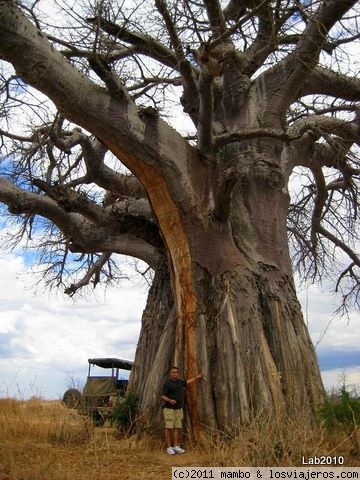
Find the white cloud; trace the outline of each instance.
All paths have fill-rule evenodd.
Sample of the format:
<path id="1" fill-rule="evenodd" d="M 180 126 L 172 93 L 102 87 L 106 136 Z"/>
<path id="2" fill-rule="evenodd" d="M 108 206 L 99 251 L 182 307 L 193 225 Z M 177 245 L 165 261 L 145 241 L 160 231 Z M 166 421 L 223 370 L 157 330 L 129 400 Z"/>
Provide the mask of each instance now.
<path id="1" fill-rule="evenodd" d="M 360 312 L 353 310 L 349 313 L 348 317 L 333 316 L 337 306 L 335 297 L 324 289 L 317 285 L 311 285 L 308 289 L 298 290 L 299 299 L 302 305 L 303 313 L 308 325 L 309 331 L 315 345 L 320 349 L 324 349 L 329 346 L 339 349 L 359 349 L 360 329 Z"/>
<path id="2" fill-rule="evenodd" d="M 33 395 L 35 386 L 42 395 L 54 398 L 61 396 L 65 388 L 66 378 L 73 376 L 84 378 L 87 373 L 87 359 L 93 357 L 111 356 L 129 359 L 133 359 L 139 334 L 141 316 L 145 305 L 146 295 L 145 288 L 136 287 L 128 281 L 115 291 L 110 289 L 106 293 L 100 288 L 90 299 L 79 299 L 75 302 L 69 298 L 53 294 L 35 295 L 24 287 L 22 279 L 26 269 L 21 258 L 9 256 L 0 259 L 0 270 L 7 273 L 0 278 L 0 395 Z"/>
<path id="3" fill-rule="evenodd" d="M 330 391 L 334 388 L 337 389 L 345 384 L 349 389 L 355 388 L 356 392 L 360 394 L 360 365 L 354 368 L 336 369 L 322 372 L 322 377 L 325 389 Z"/>

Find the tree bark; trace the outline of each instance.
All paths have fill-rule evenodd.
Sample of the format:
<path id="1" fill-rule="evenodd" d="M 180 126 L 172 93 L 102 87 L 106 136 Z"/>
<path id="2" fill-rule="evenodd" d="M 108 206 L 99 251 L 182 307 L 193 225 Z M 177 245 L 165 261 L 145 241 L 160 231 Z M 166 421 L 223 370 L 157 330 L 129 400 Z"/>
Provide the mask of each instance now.
<path id="1" fill-rule="evenodd" d="M 177 251 L 169 256 L 171 282 L 167 281 L 167 269 L 158 271 L 143 318 L 143 324 L 130 385 L 140 395 L 140 408 L 143 424 L 150 429 L 158 429 L 161 424 L 160 401 L 161 388 L 171 365 L 177 365 L 188 379 L 201 372 L 204 377 L 187 388 L 187 408 L 188 430 L 197 438 L 208 429 L 230 433 L 255 416 L 264 413 L 280 418 L 286 415 L 302 414 L 304 419 L 311 419 L 318 404 L 322 401 L 324 392 L 315 352 L 296 296 L 286 236 L 286 219 L 289 196 L 281 181 L 267 165 L 271 159 L 253 151 L 252 168 L 233 189 L 231 215 L 226 222 L 208 215 L 208 204 L 203 202 L 202 213 L 197 216 L 184 211 L 173 205 L 179 216 L 177 226 L 173 216 L 171 223 Z M 171 239 L 167 234 L 167 215 L 158 220 L 171 252 Z M 267 140 L 265 144 L 276 149 L 276 141 Z M 199 192 L 204 189 L 199 176 Z M 166 201 L 163 197 L 162 209 L 166 210 Z M 161 214 L 153 201 L 155 213 Z M 238 155 L 239 149 L 232 153 Z"/>
<path id="2" fill-rule="evenodd" d="M 241 425 L 262 413 L 279 418 L 287 414 L 303 414 L 305 419 L 311 419 L 316 408 L 323 398 L 323 389 L 314 349 L 302 316 L 292 279 L 276 267 L 259 263 L 254 269 L 244 265 L 212 275 L 205 267 L 196 266 L 196 350 L 197 356 L 195 369 L 205 375 L 190 393 L 197 399 L 196 416 L 204 432 L 208 429 L 230 433 Z M 158 431 L 161 427 L 160 393 L 170 366 L 175 363 L 186 374 L 186 359 L 181 340 L 186 334 L 176 323 L 176 317 L 167 269 L 160 269 L 151 288 L 146 308 L 143 315 L 141 333 L 136 353 L 134 369 L 131 376 L 130 388 L 139 394 L 139 408 L 142 424 L 147 430 Z M 194 427 L 193 414 L 188 401 L 188 433 Z"/>

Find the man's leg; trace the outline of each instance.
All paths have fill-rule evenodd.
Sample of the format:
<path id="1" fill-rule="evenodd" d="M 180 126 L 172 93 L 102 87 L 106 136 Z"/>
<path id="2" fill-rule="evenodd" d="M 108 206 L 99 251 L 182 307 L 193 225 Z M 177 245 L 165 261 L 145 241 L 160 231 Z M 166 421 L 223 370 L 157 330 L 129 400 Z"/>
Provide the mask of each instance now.
<path id="1" fill-rule="evenodd" d="M 182 429 L 183 411 L 182 409 L 178 409 L 180 410 L 175 410 L 174 431 L 174 443 L 173 450 L 177 453 L 184 453 L 185 451 L 184 449 L 179 446 L 179 444 L 180 434 Z"/>
<path id="2" fill-rule="evenodd" d="M 171 447 L 171 431 L 174 429 L 166 428 L 165 429 L 165 437 L 166 447 Z M 174 433 L 174 437 L 175 439 L 175 435 Z M 175 440 L 174 441 L 175 443 Z M 176 446 L 176 443 L 175 444 Z"/>
<path id="3" fill-rule="evenodd" d="M 175 428 L 173 429 L 174 431 L 174 435 L 173 433 L 174 440 L 173 438 L 174 442 L 174 446 L 175 446 L 179 445 L 179 441 L 180 433 L 181 429 L 179 428 Z"/>
<path id="4" fill-rule="evenodd" d="M 167 453 L 172 455 L 176 453 L 175 452 L 172 447 L 171 444 L 171 433 L 174 429 L 174 410 L 164 408 L 163 412 L 165 423 L 165 439 L 167 451 Z"/>

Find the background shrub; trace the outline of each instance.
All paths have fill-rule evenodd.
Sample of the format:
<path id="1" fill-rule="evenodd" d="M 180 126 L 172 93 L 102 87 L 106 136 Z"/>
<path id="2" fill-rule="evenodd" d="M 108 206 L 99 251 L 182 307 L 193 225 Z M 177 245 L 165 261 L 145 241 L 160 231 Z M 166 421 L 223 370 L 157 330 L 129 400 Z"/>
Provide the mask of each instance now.
<path id="1" fill-rule="evenodd" d="M 138 396 L 132 392 L 128 392 L 125 397 L 118 397 L 116 403 L 112 412 L 110 416 L 110 422 L 121 430 L 126 433 L 130 433 L 132 431 L 135 424 L 137 409 L 138 400 Z"/>

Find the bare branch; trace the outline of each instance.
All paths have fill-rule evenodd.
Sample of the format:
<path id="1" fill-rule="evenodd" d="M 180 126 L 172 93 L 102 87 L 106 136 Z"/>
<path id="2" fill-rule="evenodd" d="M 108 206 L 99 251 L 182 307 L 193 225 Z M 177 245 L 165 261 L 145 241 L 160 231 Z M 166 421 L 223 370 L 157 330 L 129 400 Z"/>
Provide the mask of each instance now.
<path id="1" fill-rule="evenodd" d="M 355 266 L 360 267 L 360 259 L 358 255 L 346 244 L 330 232 L 320 225 L 318 228 L 318 233 L 322 235 L 331 241 L 335 246 L 339 248 L 345 253 L 346 253 L 353 262 Z"/>
<path id="2" fill-rule="evenodd" d="M 327 68 L 318 67 L 309 72 L 307 80 L 302 87 L 300 92 L 300 96 L 304 96 L 314 94 L 319 94 L 328 95 L 350 101 L 360 101 L 360 78 L 350 77 L 340 73 L 336 73 Z"/>
<path id="3" fill-rule="evenodd" d="M 15 140 L 22 142 L 33 142 L 33 136 L 23 136 L 8 132 L 2 129 L 0 129 L 0 135 L 2 135 L 10 139 Z"/>
<path id="4" fill-rule="evenodd" d="M 142 53 L 152 58 L 169 67 L 176 68 L 178 64 L 178 60 L 172 51 L 151 36 L 132 32 L 123 26 L 118 25 L 102 18 L 100 20 L 97 18 L 89 18 L 86 20 L 90 23 L 96 23 L 103 31 L 124 42 L 133 45 L 138 48 L 137 52 Z"/>
<path id="5" fill-rule="evenodd" d="M 230 27 L 223 33 L 212 40 L 211 40 L 209 44 L 209 48 L 213 48 L 219 44 L 223 42 L 230 37 L 236 32 L 238 31 L 240 27 L 246 23 L 258 13 L 268 2 L 268 0 L 262 0 L 259 4 L 254 7 L 249 13 L 239 19 Z M 243 8 L 246 5 L 242 5 Z"/>
<path id="6" fill-rule="evenodd" d="M 314 177 L 316 185 L 316 194 L 312 216 L 311 227 L 311 239 L 312 247 L 314 252 L 314 256 L 316 256 L 317 240 L 317 233 L 319 232 L 321 225 L 321 221 L 326 200 L 328 195 L 326 185 L 325 179 L 322 172 L 321 168 L 313 168 L 312 170 Z"/>
<path id="7" fill-rule="evenodd" d="M 179 62 L 185 60 L 185 55 L 181 41 L 178 35 L 173 21 L 172 20 L 166 4 L 166 0 L 155 0 L 155 4 L 157 9 L 162 16 L 164 20 L 169 36 L 177 58 Z"/>
<path id="8" fill-rule="evenodd" d="M 94 289 L 99 282 L 100 273 L 102 269 L 105 264 L 110 258 L 111 254 L 107 253 L 105 254 L 103 253 L 95 263 L 91 265 L 86 273 L 81 280 L 77 282 L 72 284 L 67 288 L 65 289 L 65 293 L 72 297 L 76 292 L 82 288 L 87 285 L 93 280 Z"/>
<path id="9" fill-rule="evenodd" d="M 65 212 L 72 212 L 81 213 L 81 215 L 89 220 L 89 221 L 102 224 L 106 219 L 104 216 L 104 209 L 90 201 L 85 196 L 66 186 L 61 185 L 51 186 L 42 180 L 34 179 L 33 184 L 38 187 L 60 206 Z"/>
<path id="10" fill-rule="evenodd" d="M 214 144 L 213 139 L 212 125 L 213 119 L 213 86 L 212 88 L 213 77 L 208 73 L 202 70 L 199 80 L 199 96 L 200 102 L 199 111 L 198 134 L 198 147 L 201 154 L 205 157 L 210 157 L 213 152 L 213 148 Z"/>
<path id="11" fill-rule="evenodd" d="M 132 256 L 142 259 L 155 269 L 159 258 L 158 245 L 154 246 L 142 238 L 146 233 L 143 226 L 138 230 L 131 228 L 127 234 L 114 230 L 113 223 L 119 223 L 119 217 L 111 213 L 110 208 L 107 215 L 100 216 L 101 208 L 79 197 L 74 191 L 67 196 L 63 194 L 62 200 L 56 201 L 46 196 L 42 196 L 26 191 L 14 186 L 8 181 L 0 177 L 0 201 L 8 205 L 9 211 L 13 214 L 19 215 L 24 214 L 35 214 L 40 215 L 50 220 L 61 229 L 69 240 L 69 247 L 72 252 L 114 252 Z M 92 221 L 87 220 L 84 216 L 70 210 L 77 210 L 85 212 Z M 42 183 L 43 188 L 51 190 Z M 66 211 L 67 206 L 70 211 Z"/>
<path id="12" fill-rule="evenodd" d="M 340 275 L 336 283 L 335 288 L 335 292 L 342 292 L 343 298 L 341 305 L 337 309 L 336 313 L 344 314 L 348 313 L 349 304 L 353 304 L 359 308 L 360 304 L 359 300 L 360 296 L 360 276 L 356 273 L 355 264 L 351 263 Z M 345 291 L 342 284 L 348 277 L 350 285 Z M 355 300 L 350 300 L 355 296 Z"/>
<path id="13" fill-rule="evenodd" d="M 263 63 L 270 53 L 274 51 L 276 47 L 276 37 L 277 31 L 281 26 L 280 21 L 276 28 L 273 14 L 273 10 L 268 1 L 266 2 L 262 2 L 257 6 L 256 10 L 258 17 L 259 25 L 256 38 L 249 48 L 245 52 L 246 71 L 247 75 L 252 76 Z M 252 14 L 254 14 L 253 10 Z"/>
<path id="14" fill-rule="evenodd" d="M 288 134 L 280 130 L 268 128 L 255 128 L 253 129 L 248 129 L 241 131 L 235 131 L 218 135 L 215 139 L 215 144 L 217 147 L 225 145 L 229 143 L 237 142 L 250 139 L 262 137 L 274 138 L 280 140 L 289 141 L 293 139 L 299 138 L 298 135 L 291 136 Z"/>
<path id="15" fill-rule="evenodd" d="M 360 132 L 357 119 L 345 119 L 322 115 L 308 115 L 308 116 L 293 123 L 288 130 L 289 137 L 294 139 L 299 138 L 306 132 L 311 131 L 316 139 L 323 135 L 334 135 L 350 143 L 350 145 L 358 140 Z"/>
<path id="16" fill-rule="evenodd" d="M 111 67 L 97 54 L 93 54 L 88 57 L 89 65 L 94 71 L 104 82 L 108 88 L 109 93 L 112 97 L 121 101 L 125 98 L 129 101 L 130 97 L 123 84 L 121 80 Z"/>
<path id="17" fill-rule="evenodd" d="M 220 4 L 218 0 L 204 0 L 204 3 L 211 28 L 214 36 L 218 37 L 224 34 L 227 30 L 224 16 Z"/>
<path id="18" fill-rule="evenodd" d="M 264 73 L 264 79 L 277 77 L 277 85 L 274 84 L 274 90 L 281 91 L 281 95 L 274 96 L 271 106 L 271 110 L 285 112 L 289 105 L 299 96 L 299 92 L 318 62 L 319 56 L 327 35 L 329 31 L 342 16 L 356 3 L 355 0 L 331 0 L 321 3 L 318 10 L 312 19 L 308 23 L 293 53 L 287 56 L 272 69 Z M 270 116 L 268 121 L 272 121 Z"/>

